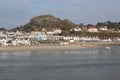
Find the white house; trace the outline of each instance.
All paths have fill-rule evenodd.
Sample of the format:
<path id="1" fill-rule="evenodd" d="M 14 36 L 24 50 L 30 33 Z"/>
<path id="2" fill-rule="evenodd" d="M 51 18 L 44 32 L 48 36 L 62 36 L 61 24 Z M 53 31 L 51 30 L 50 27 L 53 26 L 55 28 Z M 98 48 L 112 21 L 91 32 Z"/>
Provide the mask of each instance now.
<path id="1" fill-rule="evenodd" d="M 7 32 L 6 34 L 8 35 L 6 36 L 10 38 L 15 37 L 15 33 L 13 32 Z"/>
<path id="2" fill-rule="evenodd" d="M 46 34 L 51 35 L 56 33 L 53 31 L 47 31 Z"/>
<path id="3" fill-rule="evenodd" d="M 48 35 L 53 34 L 58 34 L 62 33 L 62 30 L 58 28 L 50 30 L 49 30 L 46 32 Z"/>
<path id="4" fill-rule="evenodd" d="M 3 38 L 3 39 L 0 40 L 1 47 L 2 46 L 7 46 L 8 44 L 7 45 L 7 40 Z"/>
<path id="5" fill-rule="evenodd" d="M 78 32 L 83 30 L 79 27 L 75 27 L 70 30 L 71 31 L 75 31 Z"/>
<path id="6" fill-rule="evenodd" d="M 63 31 L 62 30 L 57 28 L 58 29 L 55 29 L 53 30 L 55 34 L 59 34 Z"/>
<path id="7" fill-rule="evenodd" d="M 90 32 L 98 32 L 98 29 L 95 27 L 91 26 L 87 28 L 87 31 Z"/>
<path id="8" fill-rule="evenodd" d="M 0 32 L 0 37 L 2 38 L 6 38 L 8 36 L 1 31 Z"/>
<path id="9" fill-rule="evenodd" d="M 108 30 L 107 26 L 101 26 L 97 28 L 99 29 L 97 30 L 102 31 L 108 31 Z"/>

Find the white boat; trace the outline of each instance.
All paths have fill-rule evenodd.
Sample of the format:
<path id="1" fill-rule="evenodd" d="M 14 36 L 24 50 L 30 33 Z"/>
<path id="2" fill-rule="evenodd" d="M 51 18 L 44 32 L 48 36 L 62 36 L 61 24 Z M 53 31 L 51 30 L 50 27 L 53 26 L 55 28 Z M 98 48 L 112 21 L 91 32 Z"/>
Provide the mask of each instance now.
<path id="1" fill-rule="evenodd" d="M 111 47 L 104 47 L 107 49 L 111 49 Z"/>

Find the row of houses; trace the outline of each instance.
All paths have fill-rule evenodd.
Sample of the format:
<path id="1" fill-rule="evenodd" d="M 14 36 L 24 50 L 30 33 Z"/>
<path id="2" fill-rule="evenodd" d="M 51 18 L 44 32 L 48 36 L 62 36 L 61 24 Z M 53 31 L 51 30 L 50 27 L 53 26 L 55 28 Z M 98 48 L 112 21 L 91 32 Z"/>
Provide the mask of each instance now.
<path id="1" fill-rule="evenodd" d="M 20 31 L 12 32 L 4 31 L 0 31 L 0 46 L 7 46 L 14 45 L 12 46 L 23 45 L 30 45 L 40 41 L 52 41 L 52 42 L 56 41 L 61 40 L 62 36 L 56 36 L 58 35 L 54 36 L 54 34 L 58 34 L 62 32 L 61 31 L 60 29 L 57 29 L 53 31 L 45 31 L 45 29 L 42 29 L 42 31 L 38 31 L 37 33 L 37 31 L 27 32 Z"/>
<path id="2" fill-rule="evenodd" d="M 117 31 L 113 29 L 108 29 L 107 26 L 101 26 L 97 27 L 93 25 L 89 25 L 87 26 L 81 26 L 83 27 L 78 26 L 71 29 L 70 31 L 74 31 L 78 32 L 79 31 L 92 32 L 99 32 L 103 31 L 116 32 L 120 32 L 120 30 L 117 30 Z"/>
<path id="3" fill-rule="evenodd" d="M 46 33 L 43 29 L 40 33 L 40 31 L 38 32 L 32 32 L 34 31 L 30 32 L 25 32 L 21 31 L 11 32 L 0 31 L 0 46 L 9 46 L 13 45 L 11 46 L 24 45 L 31 45 L 37 42 L 47 41 L 48 42 L 71 42 L 69 43 L 78 42 L 82 42 L 80 41 L 89 42 L 87 41 L 91 42 L 89 41 L 102 42 L 106 42 L 119 41 L 120 43 L 120 38 L 116 38 L 115 40 L 110 39 L 106 39 L 102 40 L 97 37 L 87 37 L 71 36 L 65 36 L 53 35 L 53 33 L 47 32 Z M 59 32 L 60 34 L 59 30 L 57 33 Z"/>
<path id="4" fill-rule="evenodd" d="M 63 36 L 55 35 L 53 34 L 58 34 L 62 33 L 62 30 L 58 28 L 53 29 L 49 30 L 47 30 L 43 28 L 41 31 L 36 31 L 26 32 L 20 31 L 12 32 L 4 31 L 0 31 L 0 44 L 1 46 L 5 46 L 14 45 L 14 46 L 21 45 L 30 45 L 39 41 L 46 41 L 50 42 L 63 41 L 68 41 L 72 42 L 77 41 L 113 41 L 113 40 L 110 39 L 102 40 L 96 37 L 87 37 L 71 36 Z M 97 28 L 95 26 L 91 26 L 83 27 L 78 26 L 73 28 L 69 31 L 73 31 L 73 30 L 77 32 L 77 31 L 81 31 L 84 30 L 90 32 L 106 31 L 108 31 L 107 26 L 104 26 Z M 118 39 L 117 37 L 114 41 L 120 41 L 119 37 Z M 83 28 L 85 29 L 82 29 Z"/>
<path id="5" fill-rule="evenodd" d="M 20 45 L 30 45 L 30 41 L 28 37 L 28 34 L 21 32 L 16 31 L 18 32 L 8 32 L 0 31 L 0 45 L 2 46 L 6 46 L 15 45 L 13 46 Z"/>

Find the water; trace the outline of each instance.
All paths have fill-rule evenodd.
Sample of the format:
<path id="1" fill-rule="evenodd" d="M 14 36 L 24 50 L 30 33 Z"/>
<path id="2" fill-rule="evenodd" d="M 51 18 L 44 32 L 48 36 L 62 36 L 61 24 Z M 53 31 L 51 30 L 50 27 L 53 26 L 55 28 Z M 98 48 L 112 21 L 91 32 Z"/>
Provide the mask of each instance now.
<path id="1" fill-rule="evenodd" d="M 120 78 L 120 46 L 112 46 L 110 50 L 103 47 L 95 48 L 91 48 L 75 50 L 69 50 L 51 51 L 30 51 L 12 52 L 0 52 L 0 80 L 119 80 Z M 111 56 L 108 56 L 108 54 L 111 54 Z"/>

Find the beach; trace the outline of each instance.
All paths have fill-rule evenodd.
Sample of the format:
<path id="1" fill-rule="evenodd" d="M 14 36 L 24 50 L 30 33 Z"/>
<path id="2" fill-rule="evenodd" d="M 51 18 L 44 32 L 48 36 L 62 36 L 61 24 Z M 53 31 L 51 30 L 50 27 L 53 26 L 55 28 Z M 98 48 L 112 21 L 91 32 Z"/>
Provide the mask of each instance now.
<path id="1" fill-rule="evenodd" d="M 30 51 L 35 50 L 73 50 L 83 48 L 97 47 L 103 46 L 107 46 L 110 45 L 108 46 L 113 45 L 120 45 L 117 43 L 118 44 L 112 43 L 94 43 L 96 42 L 92 43 L 86 42 L 88 43 L 83 43 L 69 44 L 65 45 L 55 44 L 49 45 L 51 44 L 46 44 L 36 45 L 22 46 L 0 46 L 0 52 L 3 51 L 28 51 L 32 50 Z"/>
<path id="2" fill-rule="evenodd" d="M 82 45 L 78 44 L 73 44 L 69 45 L 37 45 L 23 46 L 1 46 L 0 48 L 0 52 L 3 51 L 24 51 L 37 50 L 67 50 L 78 49 L 82 48 L 93 47 L 93 45 L 88 44 L 90 45 L 86 44 Z"/>
<path id="3" fill-rule="evenodd" d="M 21 51 L 34 50 L 61 50 L 74 49 L 79 49 L 83 47 L 84 46 L 76 45 L 43 45 L 37 46 L 39 45 L 35 45 L 33 46 L 9 46 L 5 47 L 5 46 L 0 47 L 0 51 Z"/>

